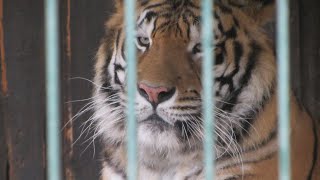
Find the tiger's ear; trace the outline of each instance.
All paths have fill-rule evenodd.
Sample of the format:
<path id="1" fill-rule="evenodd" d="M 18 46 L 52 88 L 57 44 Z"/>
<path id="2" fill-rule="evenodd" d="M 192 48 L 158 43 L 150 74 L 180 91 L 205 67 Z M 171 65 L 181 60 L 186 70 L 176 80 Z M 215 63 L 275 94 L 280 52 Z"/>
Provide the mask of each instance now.
<path id="1" fill-rule="evenodd" d="M 246 14 L 256 21 L 260 26 L 264 26 L 270 23 L 274 23 L 275 21 L 275 0 L 227 0 L 230 5 L 235 6 L 239 8 Z"/>

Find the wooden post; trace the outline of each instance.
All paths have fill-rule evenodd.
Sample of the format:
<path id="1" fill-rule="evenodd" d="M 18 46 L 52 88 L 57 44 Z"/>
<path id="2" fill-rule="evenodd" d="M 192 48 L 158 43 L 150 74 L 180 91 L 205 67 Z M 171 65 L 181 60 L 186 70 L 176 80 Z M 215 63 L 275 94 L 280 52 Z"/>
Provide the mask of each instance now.
<path id="1" fill-rule="evenodd" d="M 43 0 L 28 1 L 12 0 L 3 0 L 3 25 L 4 38 L 1 41 L 5 48 L 5 55 L 7 88 L 6 101 L 4 105 L 4 115 L 8 161 L 6 167 L 8 174 L 10 180 L 28 179 L 39 180 L 45 179 L 45 144 L 44 140 L 45 134 L 45 93 L 44 70 L 44 52 L 43 39 L 44 35 L 43 26 Z"/>

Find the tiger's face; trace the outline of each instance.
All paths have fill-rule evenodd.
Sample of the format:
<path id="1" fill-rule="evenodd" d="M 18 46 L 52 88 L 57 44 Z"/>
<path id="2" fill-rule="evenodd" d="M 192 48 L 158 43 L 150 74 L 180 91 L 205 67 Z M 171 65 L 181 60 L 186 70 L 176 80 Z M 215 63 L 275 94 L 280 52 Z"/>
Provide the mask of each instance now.
<path id="1" fill-rule="evenodd" d="M 202 148 L 203 137 L 202 100 L 202 95 L 201 66 L 202 62 L 200 1 L 194 0 L 176 1 L 151 0 L 138 2 L 136 24 L 137 69 L 138 77 L 136 88 L 137 88 L 135 109 L 137 122 L 137 135 L 140 152 L 156 152 L 165 153 L 198 150 Z M 249 132 L 253 131 L 254 118 L 270 95 L 275 75 L 274 55 L 271 46 L 257 24 L 238 9 L 225 6 L 219 3 L 214 6 L 214 25 L 212 30 L 215 36 L 212 48 L 215 58 L 215 65 L 211 68 L 215 71 L 214 80 L 216 105 L 213 107 L 216 124 L 213 128 L 216 135 L 216 151 L 218 159 L 226 153 L 233 153 L 238 150 L 238 145 Z M 94 119 L 97 126 L 97 133 L 101 135 L 105 142 L 115 144 L 126 143 L 126 122 L 125 118 L 126 106 L 126 53 L 124 47 L 125 35 L 123 21 L 123 9 L 119 1 L 117 12 L 107 24 L 109 30 L 99 50 L 95 69 L 96 73 L 94 81 L 97 86 L 94 93 L 95 106 Z"/>

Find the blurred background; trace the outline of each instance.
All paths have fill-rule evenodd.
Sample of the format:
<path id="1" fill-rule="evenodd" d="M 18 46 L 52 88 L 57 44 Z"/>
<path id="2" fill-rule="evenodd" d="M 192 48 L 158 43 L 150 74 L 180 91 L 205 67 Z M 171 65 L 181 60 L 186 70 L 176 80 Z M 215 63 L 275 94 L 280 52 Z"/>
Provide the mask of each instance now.
<path id="1" fill-rule="evenodd" d="M 45 106 L 44 37 L 44 0 L 0 0 L 0 85 L 1 89 L 0 98 L 0 180 L 39 180 L 46 179 L 46 167 Z M 67 180 L 79 180 L 98 179 L 100 166 L 100 151 L 99 140 L 91 142 L 92 132 L 79 135 L 88 125 L 82 126 L 91 116 L 90 112 L 84 114 L 67 124 L 89 101 L 84 99 L 91 97 L 92 84 L 85 79 L 92 79 L 93 73 L 94 56 L 104 32 L 104 22 L 113 12 L 113 0 L 60 0 L 60 21 L 61 63 L 62 123 L 66 127 L 61 131 L 63 140 L 63 177 Z M 312 116 L 320 121 L 320 0 L 291 0 L 291 74 L 292 87 L 296 95 Z M 83 100 L 70 103 L 75 100 Z"/>

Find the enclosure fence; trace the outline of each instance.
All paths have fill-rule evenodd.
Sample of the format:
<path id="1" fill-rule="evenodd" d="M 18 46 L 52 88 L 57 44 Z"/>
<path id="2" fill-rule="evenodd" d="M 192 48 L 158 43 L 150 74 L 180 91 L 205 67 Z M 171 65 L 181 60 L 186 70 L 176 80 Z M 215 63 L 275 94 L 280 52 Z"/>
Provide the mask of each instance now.
<path id="1" fill-rule="evenodd" d="M 60 126 L 60 120 L 61 114 L 59 106 L 60 104 L 60 84 L 59 80 L 60 78 L 59 59 L 60 55 L 59 50 L 59 19 L 58 4 L 58 0 L 46 0 L 44 10 L 45 8 L 45 42 L 46 64 L 46 83 L 47 121 L 47 127 L 46 131 L 47 143 L 47 159 L 48 165 L 47 172 L 48 180 L 56 180 L 61 179 L 61 149 Z"/>
<path id="2" fill-rule="evenodd" d="M 59 26 L 58 0 L 45 0 L 45 24 L 46 66 L 47 98 L 47 171 L 48 180 L 61 180 L 61 158 L 60 118 L 60 110 L 59 106 L 60 102 L 59 71 Z M 290 166 L 289 111 L 289 30 L 289 4 L 288 0 L 277 0 L 277 39 L 278 79 L 278 112 L 279 122 L 278 126 L 279 130 L 279 180 L 287 180 L 291 179 Z M 205 176 L 207 180 L 213 180 L 215 176 L 214 163 L 215 156 L 213 149 L 215 136 L 213 132 L 214 120 L 212 107 L 214 106 L 213 85 L 214 83 L 212 67 L 214 63 L 214 57 L 211 50 L 212 42 L 214 37 L 212 32 L 213 18 L 212 13 L 213 0 L 202 0 L 202 31 L 203 61 L 202 65 L 203 71 L 202 81 L 203 83 L 203 95 L 207 98 L 203 98 L 203 106 L 205 138 L 203 146 L 204 148 L 204 158 Z M 133 180 L 137 179 L 137 151 L 136 128 L 136 123 L 134 106 L 136 89 L 136 63 L 135 30 L 135 0 L 125 0 L 126 41 L 127 63 L 127 71 L 128 75 L 127 82 L 128 86 L 127 131 L 128 142 L 127 147 L 128 158 L 127 173 L 128 180 Z"/>

